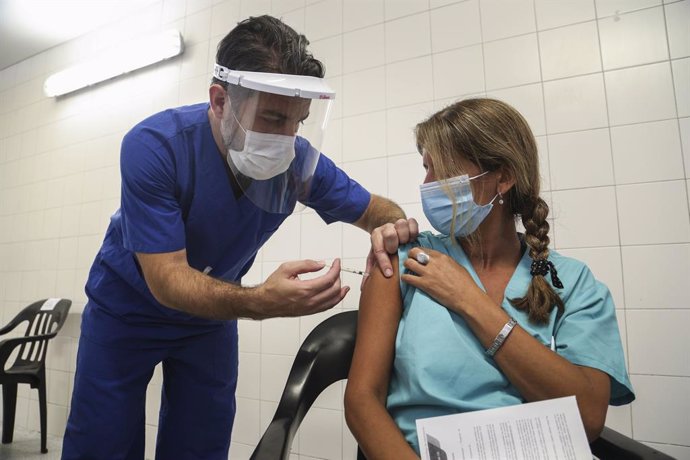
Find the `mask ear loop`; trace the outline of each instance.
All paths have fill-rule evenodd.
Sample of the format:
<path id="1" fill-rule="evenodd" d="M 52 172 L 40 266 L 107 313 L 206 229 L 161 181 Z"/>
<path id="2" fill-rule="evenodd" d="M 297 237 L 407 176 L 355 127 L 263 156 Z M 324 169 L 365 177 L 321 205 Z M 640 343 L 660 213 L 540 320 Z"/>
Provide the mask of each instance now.
<path id="1" fill-rule="evenodd" d="M 503 200 L 502 196 L 500 192 L 497 192 L 497 193 L 492 199 L 486 206 L 493 204 L 497 197 L 500 197 L 499 202 L 499 204 L 503 205 Z M 483 176 L 490 172 L 492 172 L 487 170 L 482 173 L 479 174 L 469 178 L 468 183 L 472 180 Z"/>
<path id="2" fill-rule="evenodd" d="M 489 171 L 488 170 L 484 172 L 472 177 L 469 177 L 468 180 L 470 181 L 477 178 L 482 177 L 492 171 Z"/>

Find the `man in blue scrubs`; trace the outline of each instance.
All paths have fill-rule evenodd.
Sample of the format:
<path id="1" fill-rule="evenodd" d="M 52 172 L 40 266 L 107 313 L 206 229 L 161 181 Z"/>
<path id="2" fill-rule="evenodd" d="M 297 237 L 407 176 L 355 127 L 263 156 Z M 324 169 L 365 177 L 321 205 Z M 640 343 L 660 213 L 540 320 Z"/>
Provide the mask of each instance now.
<path id="1" fill-rule="evenodd" d="M 251 266 L 258 250 L 299 203 L 313 208 L 327 222 L 346 221 L 372 233 L 372 250 L 384 272 L 391 267 L 387 253 L 418 235 L 416 222 L 389 200 L 370 194 L 319 151 L 319 132 L 325 125 L 333 93 L 323 80 L 324 67 L 306 51 L 307 39 L 273 17 L 263 16 L 242 21 L 219 43 L 213 80 L 209 90 L 210 102 L 167 110 L 143 120 L 126 135 L 121 146 L 122 206 L 112 217 L 102 246 L 95 259 L 86 286 L 88 300 L 83 315 L 72 404 L 63 445 L 63 459 L 143 459 L 146 388 L 156 365 L 163 362 L 163 387 L 156 455 L 159 459 L 227 459 L 234 416 L 238 358 L 237 319 L 308 315 L 328 309 L 340 302 L 350 288 L 340 285 L 340 262 L 336 260 L 325 275 L 302 281 L 298 275 L 322 270 L 324 262 L 305 260 L 284 263 L 259 286 L 242 288 L 240 281 Z"/>

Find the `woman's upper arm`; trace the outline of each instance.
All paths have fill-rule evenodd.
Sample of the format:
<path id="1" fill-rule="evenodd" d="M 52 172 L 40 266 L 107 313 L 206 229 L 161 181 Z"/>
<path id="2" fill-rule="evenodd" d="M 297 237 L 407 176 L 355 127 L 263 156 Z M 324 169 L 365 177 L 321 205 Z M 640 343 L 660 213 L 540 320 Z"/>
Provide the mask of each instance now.
<path id="1" fill-rule="evenodd" d="M 398 257 L 395 255 L 390 258 L 395 273 L 389 278 L 385 278 L 378 268 L 372 269 L 371 278 L 365 284 L 360 300 L 356 344 L 348 381 L 348 387 L 352 390 L 374 390 L 380 398 L 385 398 L 394 356 L 395 340 L 402 310 L 402 303 L 399 283 L 398 268 Z"/>

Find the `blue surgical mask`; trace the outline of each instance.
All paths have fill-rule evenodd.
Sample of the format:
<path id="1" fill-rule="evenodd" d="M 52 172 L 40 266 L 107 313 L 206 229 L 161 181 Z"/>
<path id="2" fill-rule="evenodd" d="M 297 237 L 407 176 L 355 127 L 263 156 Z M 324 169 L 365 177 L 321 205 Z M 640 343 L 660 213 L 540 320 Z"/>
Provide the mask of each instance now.
<path id="1" fill-rule="evenodd" d="M 486 205 L 476 205 L 473 196 L 470 181 L 489 173 L 488 171 L 470 178 L 467 174 L 446 180 L 427 183 L 420 186 L 421 200 L 424 213 L 431 224 L 438 232 L 444 235 L 450 235 L 452 224 L 454 217 L 454 233 L 456 237 L 464 237 L 474 232 L 489 213 L 498 194 Z M 455 216 L 453 216 L 453 201 L 456 205 Z M 447 194 L 446 190 L 450 190 L 451 196 Z"/>

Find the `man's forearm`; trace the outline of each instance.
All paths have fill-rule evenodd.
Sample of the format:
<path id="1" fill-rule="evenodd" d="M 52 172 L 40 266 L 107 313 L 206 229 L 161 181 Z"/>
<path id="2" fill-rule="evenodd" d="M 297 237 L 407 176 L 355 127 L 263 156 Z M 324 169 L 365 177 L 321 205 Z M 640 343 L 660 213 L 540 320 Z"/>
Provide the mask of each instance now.
<path id="1" fill-rule="evenodd" d="M 372 193 L 370 202 L 364 214 L 353 224 L 356 226 L 370 233 L 375 229 L 387 223 L 394 223 L 398 220 L 407 218 L 404 212 L 395 202 Z"/>
<path id="2" fill-rule="evenodd" d="M 262 319 L 265 315 L 259 293 L 256 288 L 242 286 L 210 277 L 188 266 L 180 265 L 169 269 L 167 281 L 164 286 L 158 286 L 154 294 L 159 302 L 171 308 L 197 316 L 210 319 L 227 320 L 242 318 Z"/>

